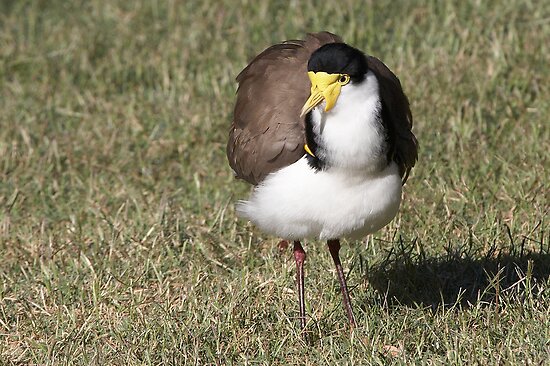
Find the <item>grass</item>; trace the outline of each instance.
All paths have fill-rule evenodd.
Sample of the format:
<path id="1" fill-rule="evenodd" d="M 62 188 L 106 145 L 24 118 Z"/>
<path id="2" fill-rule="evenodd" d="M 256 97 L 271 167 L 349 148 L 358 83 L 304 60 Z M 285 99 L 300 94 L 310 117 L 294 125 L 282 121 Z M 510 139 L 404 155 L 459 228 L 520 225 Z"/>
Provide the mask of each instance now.
<path id="1" fill-rule="evenodd" d="M 545 2 L 525 1 L 341 1 L 337 2 L 221 1 L 7 1 L 0 3 L 0 364 L 307 364 L 547 364 L 550 353 L 549 143 L 550 139 L 550 12 Z M 324 29 L 340 34 L 346 41 L 384 60 L 399 76 L 410 99 L 421 148 L 419 162 L 406 186 L 402 208 L 395 222 L 363 242 L 345 243 L 342 254 L 360 327 L 349 333 L 332 264 L 324 243 L 307 242 L 306 297 L 312 343 L 307 346 L 299 336 L 292 253 L 277 250 L 277 238 L 268 237 L 236 217 L 232 202 L 247 195 L 250 187 L 233 179 L 224 152 L 234 101 L 235 77 L 252 57 L 272 43 Z"/>

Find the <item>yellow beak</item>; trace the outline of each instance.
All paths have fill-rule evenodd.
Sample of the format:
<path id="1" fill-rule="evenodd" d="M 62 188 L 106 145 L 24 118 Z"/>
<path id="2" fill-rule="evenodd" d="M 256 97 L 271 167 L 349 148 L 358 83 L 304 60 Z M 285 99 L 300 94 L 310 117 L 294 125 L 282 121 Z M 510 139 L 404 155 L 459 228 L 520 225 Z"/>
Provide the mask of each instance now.
<path id="1" fill-rule="evenodd" d="M 327 112 L 333 108 L 339 96 L 341 89 L 341 87 L 349 82 L 349 76 L 344 74 L 329 74 L 325 72 L 315 72 L 309 71 L 308 75 L 311 81 L 311 94 L 301 110 L 300 118 L 305 115 L 324 100 L 326 101 L 325 112 Z M 341 77 L 345 77 L 346 81 L 341 81 Z"/>

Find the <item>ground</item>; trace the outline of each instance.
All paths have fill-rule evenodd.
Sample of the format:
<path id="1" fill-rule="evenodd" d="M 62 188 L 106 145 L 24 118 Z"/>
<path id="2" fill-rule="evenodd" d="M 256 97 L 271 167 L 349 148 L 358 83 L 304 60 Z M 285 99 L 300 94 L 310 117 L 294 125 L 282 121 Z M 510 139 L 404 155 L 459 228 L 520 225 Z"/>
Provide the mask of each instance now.
<path id="1" fill-rule="evenodd" d="M 221 364 L 545 364 L 550 356 L 549 150 L 550 132 L 550 11 L 545 1 L 362 1 L 121 1 L 6 1 L 0 5 L 0 364 Z M 411 103 L 420 149 L 419 160 L 406 185 L 401 212 L 389 226 L 363 241 L 344 242 L 341 253 L 359 326 L 349 332 L 332 263 L 324 243 L 306 241 L 306 295 L 310 344 L 299 335 L 294 264 L 290 249 L 279 249 L 277 238 L 269 237 L 235 216 L 234 201 L 247 197 L 250 187 L 233 179 L 224 154 L 236 88 L 234 78 L 253 56 L 275 42 L 326 29 L 342 36 L 348 43 L 382 59 L 399 76 Z"/>

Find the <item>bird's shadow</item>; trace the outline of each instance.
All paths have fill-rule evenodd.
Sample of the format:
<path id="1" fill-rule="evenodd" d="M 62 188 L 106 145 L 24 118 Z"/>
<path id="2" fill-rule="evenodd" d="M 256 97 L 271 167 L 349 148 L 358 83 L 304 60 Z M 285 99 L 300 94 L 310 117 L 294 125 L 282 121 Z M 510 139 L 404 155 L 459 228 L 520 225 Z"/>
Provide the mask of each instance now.
<path id="1" fill-rule="evenodd" d="M 512 243 L 502 247 L 495 243 L 488 249 L 480 250 L 471 245 L 455 248 L 448 246 L 442 255 L 435 257 L 428 257 L 416 241 L 405 243 L 401 239 L 387 254 L 386 258 L 381 262 L 372 266 L 366 276 L 368 283 L 382 295 L 389 305 L 422 306 L 435 309 L 442 305 L 450 305 L 459 304 L 461 309 L 483 302 L 498 302 L 501 295 L 514 294 L 524 297 L 536 295 L 548 290 L 548 282 L 550 275 L 550 247 L 541 240 L 526 250 L 530 238 L 525 238 L 519 243 Z"/>

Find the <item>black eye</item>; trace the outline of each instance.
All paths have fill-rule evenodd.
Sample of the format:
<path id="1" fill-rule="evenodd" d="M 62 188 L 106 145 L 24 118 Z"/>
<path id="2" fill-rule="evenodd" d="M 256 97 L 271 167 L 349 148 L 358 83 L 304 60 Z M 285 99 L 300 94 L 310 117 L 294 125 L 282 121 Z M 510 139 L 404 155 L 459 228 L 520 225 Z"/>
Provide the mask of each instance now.
<path id="1" fill-rule="evenodd" d="M 339 80 L 341 83 L 345 83 L 346 81 L 346 76 L 344 75 L 342 75 Z"/>

